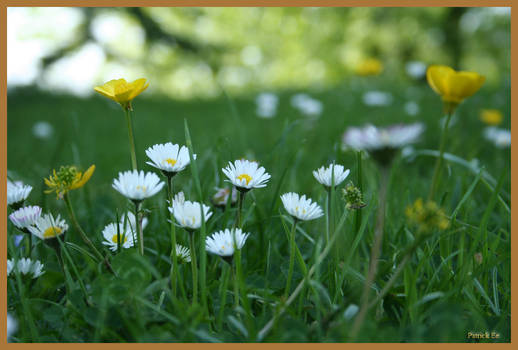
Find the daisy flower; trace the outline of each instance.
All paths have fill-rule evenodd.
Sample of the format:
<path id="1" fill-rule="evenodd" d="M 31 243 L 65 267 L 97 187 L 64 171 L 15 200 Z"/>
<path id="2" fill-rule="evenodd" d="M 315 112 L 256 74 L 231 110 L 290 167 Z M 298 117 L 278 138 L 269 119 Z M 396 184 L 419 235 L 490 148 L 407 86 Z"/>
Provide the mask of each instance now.
<path id="1" fill-rule="evenodd" d="M 165 183 L 161 181 L 157 175 L 151 172 L 145 173 L 142 171 L 133 170 L 133 171 L 120 172 L 118 179 L 114 179 L 112 186 L 113 188 L 126 197 L 134 201 L 140 201 L 156 194 L 161 190 Z"/>
<path id="2" fill-rule="evenodd" d="M 236 247 L 237 249 L 241 249 L 244 245 L 250 233 L 243 233 L 241 229 L 237 228 L 232 231 L 228 229 L 214 233 L 210 236 L 206 238 L 206 250 L 210 253 L 218 255 L 222 257 L 229 257 L 233 256 Z M 234 236 L 235 237 L 235 248 L 234 246 Z"/>
<path id="3" fill-rule="evenodd" d="M 332 185 L 337 186 L 341 184 L 347 177 L 351 171 L 349 169 L 345 169 L 342 165 L 331 164 L 326 168 L 323 166 L 317 170 L 313 171 L 313 175 L 318 182 L 327 187 L 331 187 Z"/>
<path id="4" fill-rule="evenodd" d="M 176 258 L 177 256 L 179 262 L 182 263 L 187 263 L 191 262 L 191 259 L 190 250 L 186 247 L 179 244 L 176 244 Z"/>
<path id="5" fill-rule="evenodd" d="M 320 217 L 324 215 L 323 211 L 319 205 L 308 198 L 304 195 L 300 196 L 296 193 L 291 192 L 289 193 L 284 193 L 281 197 L 284 207 L 289 214 L 296 219 L 304 221 L 312 220 Z"/>
<path id="6" fill-rule="evenodd" d="M 32 186 L 28 185 L 24 185 L 21 181 L 12 182 L 9 180 L 7 180 L 7 204 L 17 210 L 27 198 L 32 190 Z"/>
<path id="7" fill-rule="evenodd" d="M 232 189 L 224 188 L 216 188 L 217 191 L 212 198 L 212 202 L 215 206 L 224 207 L 226 206 L 230 193 L 232 193 L 231 198 L 231 205 L 235 204 L 237 201 L 237 191 L 235 187 L 232 187 Z"/>
<path id="8" fill-rule="evenodd" d="M 347 129 L 343 136 L 342 143 L 342 150 L 350 149 L 363 150 L 370 152 L 374 158 L 382 164 L 386 164 L 390 162 L 398 149 L 413 143 L 417 142 L 424 129 L 424 125 L 420 123 L 416 123 L 408 125 L 400 124 L 391 126 L 384 128 L 374 126 L 369 124 L 361 128 L 353 127 Z"/>
<path id="9" fill-rule="evenodd" d="M 170 212 L 174 215 L 175 219 L 179 225 L 189 231 L 192 231 L 200 228 L 202 223 L 201 214 L 201 209 L 203 205 L 204 219 L 206 221 L 212 216 L 212 212 L 210 211 L 210 207 L 207 206 L 198 202 L 185 201 L 183 195 L 177 195 L 173 201 L 172 206 L 168 208 Z"/>
<path id="10" fill-rule="evenodd" d="M 55 219 L 50 213 L 44 215 L 40 217 L 35 221 L 34 225 L 28 227 L 28 230 L 34 235 L 43 240 L 51 239 L 64 234 L 68 228 L 68 226 L 65 221 L 61 219 L 59 214 Z"/>
<path id="11" fill-rule="evenodd" d="M 16 265 L 13 259 L 7 261 L 7 266 L 8 276 L 14 271 L 15 265 L 17 270 L 20 273 L 24 275 L 32 275 L 31 278 L 36 278 L 44 274 L 43 267 L 45 266 L 38 260 L 33 261 L 29 258 L 21 258 Z"/>
<path id="12" fill-rule="evenodd" d="M 245 160 L 236 160 L 234 163 L 230 162 L 228 166 L 222 169 L 223 173 L 227 176 L 228 180 L 225 180 L 232 183 L 239 190 L 244 192 L 254 188 L 260 188 L 265 187 L 271 176 L 267 173 L 265 171 L 264 167 L 258 167 L 258 163 L 256 162 Z"/>
<path id="13" fill-rule="evenodd" d="M 495 127 L 487 127 L 484 131 L 484 135 L 486 139 L 492 142 L 499 148 L 505 148 L 510 147 L 511 143 L 511 133 L 509 130 L 497 128 Z"/>
<path id="14" fill-rule="evenodd" d="M 133 237 L 136 237 L 136 223 L 134 214 L 130 212 L 126 212 L 120 220 L 118 229 L 121 239 L 121 247 L 126 249 L 134 246 L 135 242 Z M 117 227 L 116 223 L 111 223 L 106 225 L 102 232 L 104 239 L 103 244 L 107 246 L 110 250 L 115 251 L 117 250 L 118 242 Z M 148 222 L 147 218 L 142 219 L 142 231 L 146 227 Z"/>
<path id="15" fill-rule="evenodd" d="M 35 222 L 41 215 L 42 209 L 38 206 L 26 206 L 28 207 L 23 207 L 10 214 L 9 218 L 14 225 L 19 229 L 24 232 L 28 233 L 27 228 L 35 223 Z"/>
<path id="16" fill-rule="evenodd" d="M 117 230 L 119 230 L 121 241 L 121 247 L 126 249 L 134 246 L 134 236 L 136 236 L 136 232 L 133 230 L 125 230 L 122 224 L 119 224 L 117 229 L 117 224 L 111 223 L 104 227 L 102 232 L 104 239 L 102 243 L 108 247 L 112 251 L 116 251 L 118 247 L 118 235 Z"/>
<path id="17" fill-rule="evenodd" d="M 171 176 L 185 169 L 190 163 L 188 148 L 184 146 L 180 146 L 169 142 L 165 144 L 156 144 L 145 151 L 147 156 L 151 161 L 145 162 L 148 164 L 162 171 L 167 176 Z M 192 158 L 196 159 L 196 155 L 194 153 Z"/>

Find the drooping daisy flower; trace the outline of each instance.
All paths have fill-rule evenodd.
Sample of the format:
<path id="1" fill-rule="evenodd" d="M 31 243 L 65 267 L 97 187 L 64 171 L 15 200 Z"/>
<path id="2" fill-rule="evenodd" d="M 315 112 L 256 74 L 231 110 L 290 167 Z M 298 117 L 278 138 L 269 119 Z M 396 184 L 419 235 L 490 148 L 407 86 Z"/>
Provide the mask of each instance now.
<path id="1" fill-rule="evenodd" d="M 191 262 L 190 250 L 186 247 L 183 246 L 179 244 L 176 244 L 176 257 L 178 258 L 178 262 L 183 263 L 187 263 Z"/>
<path id="2" fill-rule="evenodd" d="M 387 164 L 392 160 L 396 150 L 413 143 L 417 141 L 424 129 L 424 125 L 420 123 L 415 123 L 408 125 L 400 124 L 391 126 L 384 128 L 374 126 L 369 124 L 361 128 L 355 127 L 351 127 L 347 129 L 343 136 L 342 143 L 342 150 L 350 149 L 363 150 L 370 152 L 374 158 L 382 164 Z"/>
<path id="3" fill-rule="evenodd" d="M 231 200 L 231 205 L 235 204 L 237 201 L 237 191 L 235 187 L 232 187 L 232 189 L 224 188 L 216 188 L 217 191 L 212 198 L 212 203 L 216 206 L 221 207 L 225 207 L 227 203 L 230 193 L 232 193 Z"/>
<path id="4" fill-rule="evenodd" d="M 42 209 L 38 206 L 26 206 L 28 207 L 23 207 L 10 214 L 9 218 L 14 225 L 19 229 L 24 232 L 28 233 L 29 232 L 27 228 L 35 223 L 35 222 L 41 215 Z"/>
<path id="5" fill-rule="evenodd" d="M 141 78 L 136 80 L 132 82 L 127 82 L 124 78 L 111 80 L 100 86 L 95 87 L 94 90 L 104 96 L 120 104 L 122 108 L 128 110 L 132 110 L 131 101 L 142 92 L 149 86 L 145 78 Z"/>
<path id="6" fill-rule="evenodd" d="M 235 251 L 234 246 L 234 236 L 235 238 L 235 245 L 237 249 L 241 249 L 244 245 L 250 233 L 243 233 L 241 229 L 237 228 L 233 230 L 226 229 L 223 231 L 216 232 L 206 238 L 206 250 L 210 253 L 218 255 L 222 257 L 232 257 Z"/>
<path id="7" fill-rule="evenodd" d="M 61 166 L 58 171 L 54 170 L 47 180 L 47 178 L 44 179 L 45 184 L 50 188 L 44 191 L 48 193 L 56 192 L 57 198 L 61 198 L 71 190 L 77 189 L 83 186 L 88 182 L 92 175 L 95 170 L 95 165 L 91 165 L 84 173 L 80 172 L 75 166 Z"/>
<path id="8" fill-rule="evenodd" d="M 61 219 L 59 214 L 55 219 L 50 213 L 44 215 L 40 217 L 35 221 L 34 225 L 28 227 L 29 231 L 40 239 L 45 240 L 51 239 L 64 234 L 68 228 L 68 226 L 65 221 Z"/>
<path id="9" fill-rule="evenodd" d="M 171 176 L 185 169 L 190 163 L 188 148 L 184 146 L 180 146 L 169 142 L 165 144 L 156 144 L 146 150 L 146 154 L 151 161 L 146 163 L 162 171 L 167 176 Z M 197 155 L 193 154 L 195 160 Z"/>
<path id="10" fill-rule="evenodd" d="M 159 177 L 155 174 L 150 172 L 146 173 L 142 171 L 133 170 L 133 171 L 120 172 L 118 179 L 114 179 L 112 186 L 113 188 L 126 197 L 134 201 L 140 201 L 156 194 L 161 190 L 165 183 L 161 181 Z"/>
<path id="11" fill-rule="evenodd" d="M 484 131 L 484 135 L 486 139 L 492 142 L 499 148 L 505 148 L 510 147 L 511 143 L 511 133 L 509 130 L 497 128 L 495 127 L 487 127 Z"/>
<path id="12" fill-rule="evenodd" d="M 245 160 L 236 160 L 234 163 L 230 162 L 228 166 L 222 170 L 228 179 L 227 181 L 232 183 L 239 191 L 246 192 L 253 188 L 260 188 L 265 187 L 271 176 L 267 173 L 265 171 L 264 167 L 259 167 L 257 162 Z"/>
<path id="13" fill-rule="evenodd" d="M 281 199 L 286 210 L 290 215 L 299 220 L 306 221 L 315 219 L 320 217 L 324 215 L 324 214 L 320 206 L 309 198 L 306 199 L 306 195 L 300 196 L 296 193 L 290 192 L 291 193 L 286 193 L 281 196 Z"/>
<path id="14" fill-rule="evenodd" d="M 174 215 L 175 219 L 180 226 L 188 230 L 188 231 L 192 231 L 200 228 L 202 223 L 201 214 L 201 209 L 202 205 L 198 202 L 185 201 L 182 192 L 182 196 L 177 195 L 173 201 L 172 206 L 168 208 L 170 212 Z M 210 211 L 210 207 L 203 205 L 204 218 L 205 222 L 212 216 L 212 212 Z"/>
<path id="15" fill-rule="evenodd" d="M 15 268 L 21 274 L 27 276 L 32 275 L 29 277 L 36 278 L 44 274 L 43 267 L 45 266 L 38 260 L 33 261 L 29 258 L 22 258 L 18 260 L 17 265 L 12 259 L 7 261 L 7 266 L 8 276 L 13 272 Z"/>
<path id="16" fill-rule="evenodd" d="M 331 164 L 326 169 L 324 166 L 312 172 L 316 180 L 323 185 L 329 188 L 334 184 L 334 186 L 338 186 L 346 179 L 350 172 L 350 170 L 343 167 L 345 166 L 335 164 Z"/>
<path id="17" fill-rule="evenodd" d="M 123 225 L 119 224 L 118 228 L 119 236 L 117 232 L 117 224 L 111 223 L 104 227 L 102 232 L 104 239 L 102 243 L 108 247 L 112 251 L 116 251 L 118 247 L 119 237 L 120 236 L 121 247 L 126 249 L 134 246 L 134 237 L 136 237 L 136 230 L 125 230 Z"/>
<path id="18" fill-rule="evenodd" d="M 14 209 L 20 208 L 23 203 L 27 198 L 32 190 L 32 186 L 28 185 L 24 185 L 21 181 L 12 182 L 9 180 L 7 180 L 7 204 Z"/>

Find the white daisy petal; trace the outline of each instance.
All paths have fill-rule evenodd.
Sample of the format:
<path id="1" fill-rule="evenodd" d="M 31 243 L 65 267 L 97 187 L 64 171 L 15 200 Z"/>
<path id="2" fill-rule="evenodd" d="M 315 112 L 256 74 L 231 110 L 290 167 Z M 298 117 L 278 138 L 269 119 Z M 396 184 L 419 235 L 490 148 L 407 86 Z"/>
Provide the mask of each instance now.
<path id="1" fill-rule="evenodd" d="M 38 206 L 26 206 L 28 207 L 23 207 L 10 214 L 9 218 L 14 225 L 21 230 L 26 229 L 30 226 L 34 224 L 37 219 L 41 216 L 42 209 Z"/>
<path id="2" fill-rule="evenodd" d="M 315 219 L 320 217 L 324 215 L 324 214 L 320 206 L 309 198 L 306 199 L 306 195 L 300 196 L 296 193 L 290 192 L 282 195 L 281 198 L 284 207 L 289 214 L 299 220 L 307 221 Z"/>
<path id="3" fill-rule="evenodd" d="M 184 197 L 183 192 L 178 193 L 173 200 L 172 206 L 168 208 L 170 212 L 174 215 L 176 221 L 180 226 L 189 230 L 195 230 L 200 228 L 202 223 L 201 216 L 201 210 L 203 207 L 204 218 L 205 222 L 212 216 L 212 212 L 210 211 L 210 207 L 207 206 L 198 202 L 186 201 Z"/>
<path id="4" fill-rule="evenodd" d="M 218 255 L 224 257 L 228 257 L 233 255 L 235 251 L 234 244 L 234 236 L 235 238 L 235 247 L 240 250 L 244 245 L 250 233 L 243 233 L 241 229 L 237 228 L 233 230 L 226 229 L 223 231 L 216 232 L 206 238 L 206 250 L 210 253 Z"/>
<path id="5" fill-rule="evenodd" d="M 159 177 L 155 174 L 150 172 L 146 173 L 142 171 L 133 170 L 119 173 L 118 179 L 114 179 L 112 186 L 115 189 L 120 193 L 129 199 L 139 201 L 151 197 L 160 191 L 165 184 L 164 182 L 160 181 Z"/>
<path id="6" fill-rule="evenodd" d="M 183 170 L 190 164 L 190 160 L 187 147 L 168 142 L 164 144 L 156 144 L 145 151 L 147 156 L 151 161 L 146 163 L 152 166 L 167 173 L 174 174 Z M 192 158 L 196 159 L 196 155 L 194 153 Z"/>
<path id="7" fill-rule="evenodd" d="M 11 182 L 9 179 L 7 182 L 7 204 L 16 206 L 20 205 L 25 200 L 26 200 L 32 190 L 32 187 L 28 185 L 24 185 L 21 181 Z"/>
<path id="8" fill-rule="evenodd" d="M 261 188 L 266 186 L 266 184 L 270 178 L 270 175 L 265 171 L 264 167 L 258 167 L 258 163 L 256 162 L 245 160 L 237 160 L 233 163 L 230 161 L 228 167 L 221 169 L 228 179 L 227 181 L 232 183 L 237 188 L 242 191 L 246 191 L 255 188 Z"/>
<path id="9" fill-rule="evenodd" d="M 331 187 L 334 182 L 334 186 L 338 186 L 346 179 L 350 172 L 350 170 L 343 167 L 345 166 L 335 164 L 331 164 L 326 168 L 323 166 L 317 170 L 313 171 L 313 175 L 318 182 L 327 187 Z"/>
<path id="10" fill-rule="evenodd" d="M 28 231 L 37 237 L 43 240 L 55 238 L 57 236 L 64 234 L 68 228 L 68 226 L 65 221 L 61 219 L 59 214 L 55 219 L 50 213 L 37 218 L 33 225 L 27 227 Z"/>

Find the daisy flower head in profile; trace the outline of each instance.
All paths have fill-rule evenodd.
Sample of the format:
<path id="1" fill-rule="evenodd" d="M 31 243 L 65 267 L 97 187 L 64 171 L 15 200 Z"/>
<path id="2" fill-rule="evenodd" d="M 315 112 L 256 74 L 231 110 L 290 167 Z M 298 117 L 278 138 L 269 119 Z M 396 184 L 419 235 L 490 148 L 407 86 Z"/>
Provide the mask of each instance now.
<path id="1" fill-rule="evenodd" d="M 379 127 L 369 124 L 363 127 L 351 127 L 347 129 L 343 136 L 342 143 L 342 149 L 345 150 L 351 149 L 368 151 L 376 161 L 383 165 L 388 165 L 392 160 L 398 149 L 417 142 L 419 138 L 424 130 L 424 125 L 421 123 L 407 124 L 400 124 L 394 125 L 387 127 Z"/>
<path id="2" fill-rule="evenodd" d="M 52 214 L 48 213 L 40 217 L 35 221 L 34 225 L 28 227 L 28 229 L 32 234 L 41 239 L 45 242 L 51 244 L 55 244 L 56 237 L 61 236 L 67 231 L 68 227 L 65 220 L 61 219 L 59 214 L 55 219 Z"/>
<path id="3" fill-rule="evenodd" d="M 306 221 L 316 219 L 324 215 L 324 214 L 320 206 L 309 198 L 304 195 L 300 196 L 296 193 L 290 192 L 291 193 L 286 193 L 281 196 L 281 199 L 285 209 L 291 216 L 297 220 Z"/>
<path id="4" fill-rule="evenodd" d="M 156 144 L 149 148 L 145 151 L 150 161 L 146 162 L 149 165 L 161 170 L 165 176 L 170 177 L 185 169 L 190 163 L 188 148 L 184 146 L 180 146 L 169 142 L 164 144 Z M 196 155 L 194 153 L 192 158 L 196 159 Z"/>
<path id="5" fill-rule="evenodd" d="M 203 207 L 203 214 L 205 223 L 212 215 L 212 212 L 210 211 L 210 207 L 207 206 L 198 202 L 186 201 L 182 192 L 182 195 L 177 194 L 173 200 L 172 206 L 168 208 L 170 212 L 174 215 L 175 219 L 180 226 L 186 230 L 191 233 L 201 227 L 202 221 L 201 211 Z"/>
<path id="6" fill-rule="evenodd" d="M 32 190 L 32 186 L 28 185 L 25 185 L 20 181 L 13 182 L 7 179 L 7 203 L 11 208 L 15 210 L 20 208 L 23 204 L 23 203 L 27 198 Z"/>
<path id="7" fill-rule="evenodd" d="M 112 187 L 124 196 L 135 202 L 139 202 L 154 195 L 160 191 L 165 184 L 156 174 L 149 172 L 145 173 L 142 171 L 133 170 L 133 171 L 120 172 L 117 179 L 114 179 Z"/>
<path id="8" fill-rule="evenodd" d="M 214 233 L 206 238 L 206 249 L 209 253 L 221 256 L 223 258 L 228 262 L 230 262 L 236 249 L 241 249 L 244 245 L 250 233 L 244 233 L 240 228 L 236 228 L 231 230 L 227 229 L 220 231 Z"/>
<path id="9" fill-rule="evenodd" d="M 349 169 L 345 169 L 343 165 L 336 164 L 332 163 L 327 168 L 323 166 L 313 172 L 313 175 L 317 181 L 323 185 L 327 188 L 340 185 L 347 177 L 351 171 Z"/>
<path id="10" fill-rule="evenodd" d="M 242 160 L 237 160 L 233 163 L 229 162 L 228 167 L 221 169 L 228 179 L 225 181 L 231 182 L 240 192 L 246 192 L 254 188 L 260 188 L 265 187 L 271 176 L 265 172 L 265 167 L 259 167 L 258 162 L 246 160 Z"/>
<path id="11" fill-rule="evenodd" d="M 186 247 L 179 244 L 176 244 L 175 248 L 176 252 L 176 256 L 178 260 L 178 262 L 183 263 L 187 263 L 191 262 L 191 257 L 189 248 Z"/>
<path id="12" fill-rule="evenodd" d="M 38 206 L 27 206 L 19 209 L 9 215 L 9 219 L 14 225 L 16 227 L 21 231 L 25 233 L 30 233 L 28 229 L 29 226 L 34 225 L 35 221 L 41 216 L 42 209 Z"/>
<path id="13" fill-rule="evenodd" d="M 15 263 L 14 259 L 7 260 L 7 273 L 8 277 L 11 273 L 14 273 L 15 269 L 21 274 L 29 277 L 34 279 L 44 274 L 43 267 L 45 266 L 38 260 L 33 261 L 29 258 L 21 258 Z"/>

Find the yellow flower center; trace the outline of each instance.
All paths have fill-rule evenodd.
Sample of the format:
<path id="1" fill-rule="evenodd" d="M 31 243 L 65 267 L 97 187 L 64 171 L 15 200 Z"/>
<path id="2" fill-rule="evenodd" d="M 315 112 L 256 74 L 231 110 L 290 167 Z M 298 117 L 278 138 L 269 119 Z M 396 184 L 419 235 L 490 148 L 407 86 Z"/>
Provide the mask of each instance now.
<path id="1" fill-rule="evenodd" d="M 137 187 L 136 185 L 136 189 L 142 191 L 142 192 L 146 192 L 147 191 L 147 187 L 146 186 L 142 186 L 138 185 Z"/>
<path id="2" fill-rule="evenodd" d="M 117 244 L 118 242 L 118 237 L 116 233 L 114 236 L 113 234 L 112 241 L 112 242 Z M 126 243 L 127 242 L 127 238 L 125 235 L 122 243 Z M 122 238 L 122 233 L 121 236 Z"/>
<path id="3" fill-rule="evenodd" d="M 165 158 L 165 162 L 172 166 L 174 166 L 177 162 L 177 160 L 171 158 L 167 158 L 166 160 Z"/>
<path id="4" fill-rule="evenodd" d="M 245 179 L 246 180 L 246 184 L 247 186 L 252 179 L 251 176 L 250 176 L 247 174 L 242 174 L 238 176 L 237 175 L 237 179 L 241 181 L 241 180 Z"/>
<path id="5" fill-rule="evenodd" d="M 45 230 L 43 234 L 43 237 L 46 238 L 52 238 L 62 233 L 62 229 L 59 227 L 55 226 L 51 226 Z"/>

